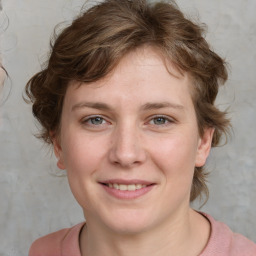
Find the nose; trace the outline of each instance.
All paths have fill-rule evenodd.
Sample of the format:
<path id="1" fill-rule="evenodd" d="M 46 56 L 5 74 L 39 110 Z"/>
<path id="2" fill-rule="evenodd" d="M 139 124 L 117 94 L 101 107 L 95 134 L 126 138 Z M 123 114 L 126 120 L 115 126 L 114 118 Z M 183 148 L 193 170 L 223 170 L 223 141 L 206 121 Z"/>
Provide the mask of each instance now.
<path id="1" fill-rule="evenodd" d="M 119 165 L 124 168 L 130 168 L 136 165 L 139 165 L 145 162 L 147 156 L 145 148 L 144 148 L 140 134 L 139 128 L 134 125 L 129 124 L 117 126 L 112 136 L 112 140 L 111 147 L 109 153 L 109 158 L 112 164 Z"/>

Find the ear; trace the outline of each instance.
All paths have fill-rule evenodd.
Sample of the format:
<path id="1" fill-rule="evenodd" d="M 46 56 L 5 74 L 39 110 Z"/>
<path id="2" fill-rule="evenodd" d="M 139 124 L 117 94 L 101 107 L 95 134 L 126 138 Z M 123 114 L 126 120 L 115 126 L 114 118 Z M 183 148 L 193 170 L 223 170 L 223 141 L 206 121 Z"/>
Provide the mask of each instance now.
<path id="1" fill-rule="evenodd" d="M 54 148 L 54 153 L 57 159 L 57 164 L 58 168 L 64 170 L 66 169 L 65 166 L 63 159 L 63 154 L 61 146 L 59 139 L 55 136 L 52 136 L 52 140 Z"/>
<path id="2" fill-rule="evenodd" d="M 198 146 L 196 159 L 195 166 L 198 167 L 202 167 L 205 163 L 208 156 L 210 152 L 212 140 L 214 132 L 214 128 L 211 128 L 209 127 L 204 129 L 204 133 L 202 137 L 200 137 Z"/>

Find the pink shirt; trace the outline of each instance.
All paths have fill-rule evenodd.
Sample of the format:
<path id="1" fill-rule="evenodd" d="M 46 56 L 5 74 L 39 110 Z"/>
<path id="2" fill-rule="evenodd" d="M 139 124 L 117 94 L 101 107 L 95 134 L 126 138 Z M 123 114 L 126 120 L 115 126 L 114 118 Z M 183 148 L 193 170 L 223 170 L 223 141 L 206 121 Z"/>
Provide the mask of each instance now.
<path id="1" fill-rule="evenodd" d="M 207 245 L 203 251 L 199 256 L 256 256 L 256 244 L 239 234 L 234 233 L 224 224 L 215 220 L 210 216 L 206 214 L 203 214 L 207 217 L 211 224 L 211 233 L 210 238 Z M 79 235 L 81 230 L 85 223 L 81 223 L 71 228 L 63 229 L 40 238 L 33 243 L 30 249 L 29 256 L 81 256 L 79 245 Z"/>

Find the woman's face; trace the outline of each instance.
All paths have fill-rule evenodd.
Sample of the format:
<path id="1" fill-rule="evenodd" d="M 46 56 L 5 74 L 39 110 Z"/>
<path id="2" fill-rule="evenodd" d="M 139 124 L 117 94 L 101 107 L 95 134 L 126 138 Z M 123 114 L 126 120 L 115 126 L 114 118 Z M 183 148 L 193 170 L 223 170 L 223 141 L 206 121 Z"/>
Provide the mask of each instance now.
<path id="1" fill-rule="evenodd" d="M 169 73 L 159 54 L 153 48 L 142 48 L 125 56 L 109 76 L 90 84 L 83 84 L 79 87 L 77 83 L 71 84 L 68 88 L 64 101 L 59 140 L 54 140 L 55 152 L 58 159 L 58 166 L 63 169 L 67 169 L 69 183 L 74 196 L 83 209 L 88 223 L 94 223 L 95 226 L 108 228 L 117 232 L 135 233 L 166 224 L 188 212 L 191 186 L 195 166 L 202 166 L 207 158 L 211 144 L 212 130 L 206 129 L 204 136 L 199 138 L 196 116 L 190 93 L 191 81 L 187 75 L 181 76 L 169 65 L 169 69 L 174 76 Z"/>

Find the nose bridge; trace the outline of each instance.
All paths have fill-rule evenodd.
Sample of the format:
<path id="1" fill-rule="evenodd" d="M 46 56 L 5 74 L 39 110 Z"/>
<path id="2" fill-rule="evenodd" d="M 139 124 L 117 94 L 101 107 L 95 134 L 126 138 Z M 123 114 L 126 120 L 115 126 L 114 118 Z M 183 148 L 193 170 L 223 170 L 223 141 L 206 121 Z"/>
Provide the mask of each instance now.
<path id="1" fill-rule="evenodd" d="M 115 132 L 113 133 L 112 142 L 110 153 L 110 159 L 113 163 L 121 165 L 126 167 L 143 162 L 145 159 L 146 154 L 145 154 L 141 139 L 140 132 L 141 132 L 139 128 L 134 121 L 130 120 L 125 120 L 118 124 L 115 129 Z"/>

